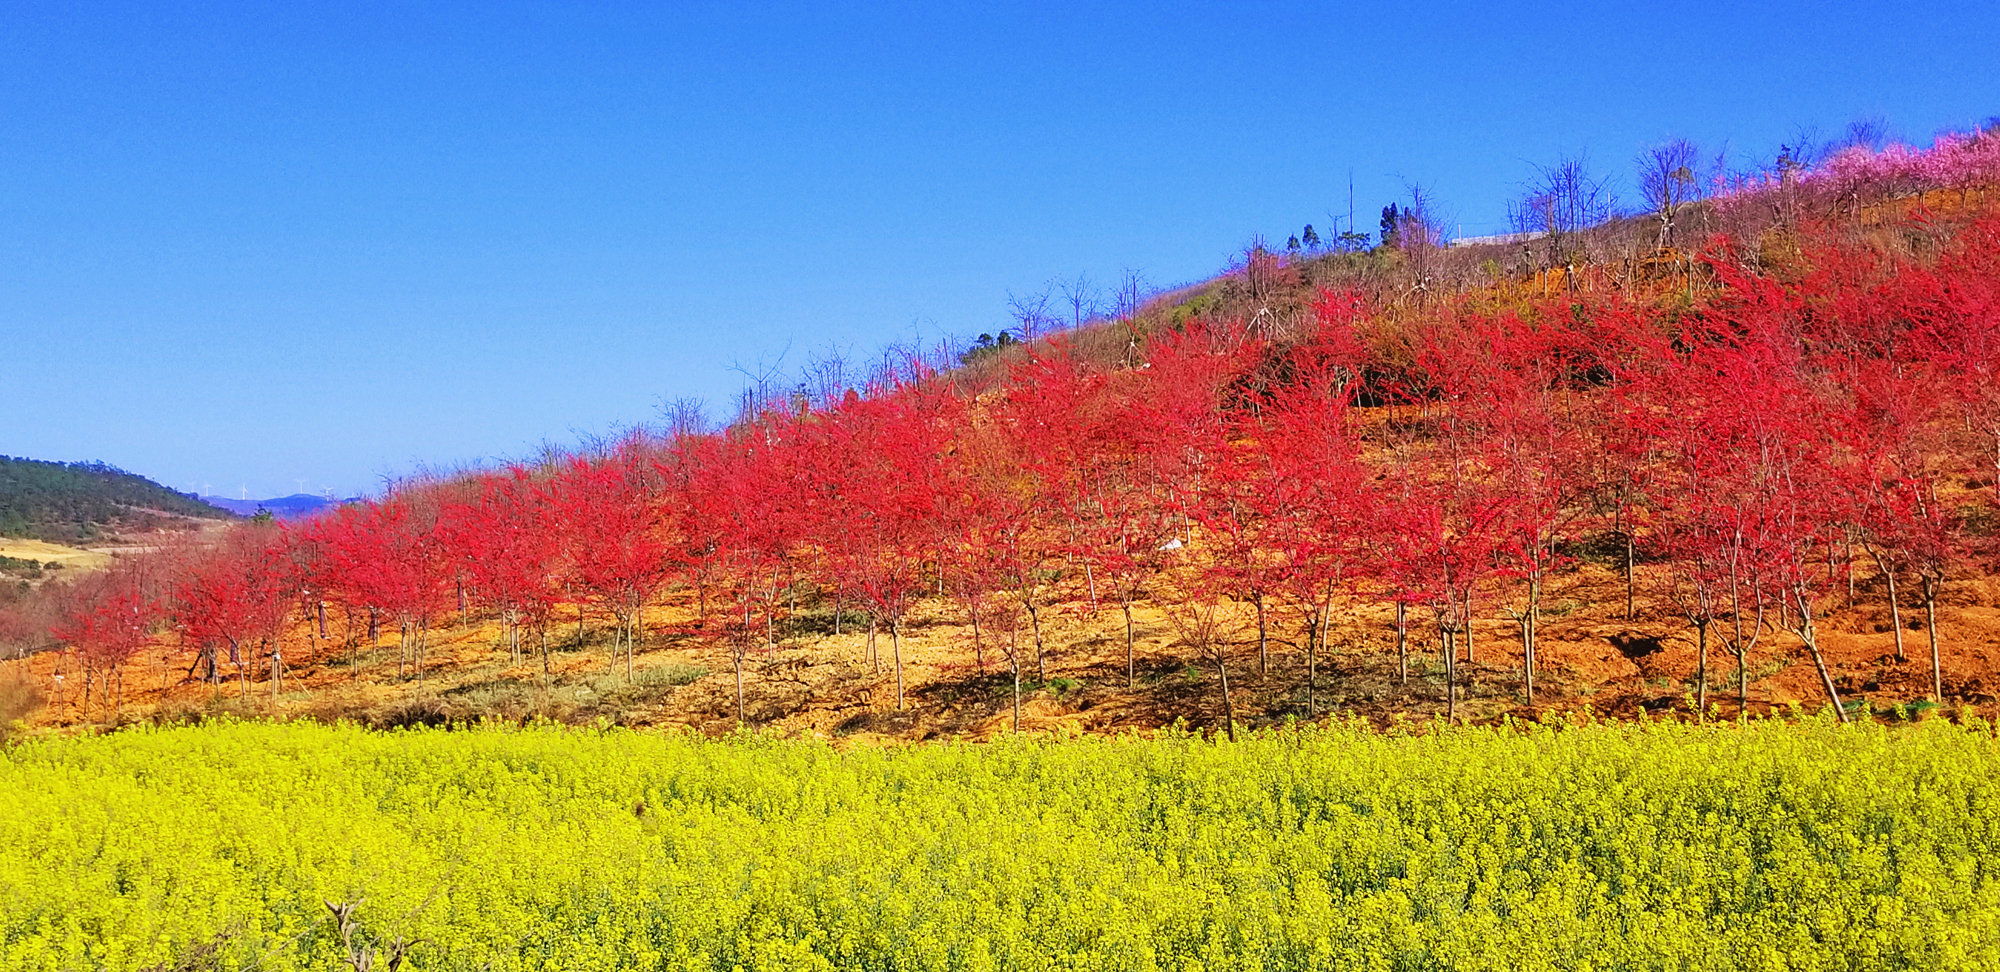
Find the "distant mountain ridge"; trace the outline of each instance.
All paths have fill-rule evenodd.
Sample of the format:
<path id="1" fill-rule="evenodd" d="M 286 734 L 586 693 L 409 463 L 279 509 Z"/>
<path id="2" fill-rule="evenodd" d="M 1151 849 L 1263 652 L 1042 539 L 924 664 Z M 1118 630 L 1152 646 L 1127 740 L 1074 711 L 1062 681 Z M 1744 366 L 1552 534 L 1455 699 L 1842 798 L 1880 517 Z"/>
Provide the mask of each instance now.
<path id="1" fill-rule="evenodd" d="M 300 493 L 284 497 L 259 500 L 237 499 L 215 496 L 200 497 L 203 502 L 242 516 L 253 516 L 262 511 L 268 511 L 276 518 L 286 520 L 308 517 L 328 507 L 354 501 Z"/>
<path id="2" fill-rule="evenodd" d="M 168 525 L 178 519 L 231 519 L 232 513 L 103 462 L 68 463 L 0 456 L 0 536 L 43 540 L 54 543 L 76 544 L 101 539 L 117 533 L 143 531 Z"/>

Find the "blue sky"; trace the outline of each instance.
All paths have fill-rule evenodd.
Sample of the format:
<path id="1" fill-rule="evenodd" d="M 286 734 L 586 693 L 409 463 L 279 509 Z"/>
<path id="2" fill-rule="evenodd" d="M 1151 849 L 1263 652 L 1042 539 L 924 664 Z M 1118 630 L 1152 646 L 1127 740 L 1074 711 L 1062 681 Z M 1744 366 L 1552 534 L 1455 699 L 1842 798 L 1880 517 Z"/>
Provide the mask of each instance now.
<path id="1" fill-rule="evenodd" d="M 1648 143 L 1684 135 L 1747 165 L 1810 126 L 1827 135 L 1868 116 L 1915 141 L 2000 114 L 2000 6 L 1989 2 L 1666 4 L 1572 3 L 1006 5 L 950 4 L 89 4 L 12 0 L 0 21 L 0 454 L 109 462 L 177 487 L 228 494 L 364 493 L 414 469 L 503 460 L 658 417 L 662 402 L 693 395 L 724 417 L 746 370 L 797 366 L 830 347 L 866 359 L 889 343 L 986 332 L 1005 324 L 1007 298 L 1080 273 L 1108 286 L 1129 268 L 1159 286 L 1207 277 L 1250 241 L 1346 217 L 1350 171 L 1361 225 L 1420 182 L 1468 235 L 1503 230 L 1505 207 L 1538 163 L 1580 152 L 1630 190 L 1630 158 Z"/>

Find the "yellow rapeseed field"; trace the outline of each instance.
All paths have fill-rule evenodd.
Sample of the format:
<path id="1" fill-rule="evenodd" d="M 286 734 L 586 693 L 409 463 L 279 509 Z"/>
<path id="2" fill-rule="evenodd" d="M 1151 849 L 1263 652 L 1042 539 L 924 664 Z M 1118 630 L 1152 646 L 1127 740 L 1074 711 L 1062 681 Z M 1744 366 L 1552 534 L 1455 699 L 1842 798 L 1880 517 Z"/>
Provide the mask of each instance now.
<path id="1" fill-rule="evenodd" d="M 229 722 L 30 742 L 0 753 L 0 967 L 7 970 L 387 968 L 492 970 L 1097 969 L 1111 970 L 1992 969 L 2000 964 L 2000 747 L 1989 723 L 1837 726 L 1825 720 L 1769 719 L 1744 726 L 1643 723 L 1376 732 L 1355 725 L 1266 731 L 1232 744 L 1185 733 L 842 748 L 796 739 L 530 726 L 387 732 L 312 723 Z"/>

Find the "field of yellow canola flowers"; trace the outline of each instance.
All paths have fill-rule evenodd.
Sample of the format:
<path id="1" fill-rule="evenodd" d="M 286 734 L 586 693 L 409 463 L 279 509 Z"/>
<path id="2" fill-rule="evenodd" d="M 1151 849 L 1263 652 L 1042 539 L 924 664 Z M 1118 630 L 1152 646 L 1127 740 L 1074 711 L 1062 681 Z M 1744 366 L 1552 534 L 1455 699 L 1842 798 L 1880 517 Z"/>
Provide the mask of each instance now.
<path id="1" fill-rule="evenodd" d="M 385 968 L 526 970 L 1971 969 L 2000 967 L 2000 747 L 1990 723 L 1863 726 L 1772 719 L 1743 726 L 1601 724 L 1384 733 L 1344 726 L 1264 732 L 1233 744 L 1180 734 L 840 748 L 813 741 L 543 727 L 383 732 L 311 723 L 222 723 L 30 742 L 0 753 L 0 967 L 8 970 Z"/>

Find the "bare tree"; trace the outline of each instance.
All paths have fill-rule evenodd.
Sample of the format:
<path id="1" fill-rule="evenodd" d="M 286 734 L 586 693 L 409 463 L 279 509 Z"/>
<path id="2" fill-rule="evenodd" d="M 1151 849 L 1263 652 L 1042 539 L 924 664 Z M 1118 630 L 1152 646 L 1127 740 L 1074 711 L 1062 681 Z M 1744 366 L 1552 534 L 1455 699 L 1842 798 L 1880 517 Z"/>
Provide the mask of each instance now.
<path id="1" fill-rule="evenodd" d="M 1880 151 L 1892 140 L 1886 120 L 1881 115 L 1872 115 L 1849 122 L 1841 138 L 1834 145 L 1835 150 L 1851 148 L 1865 148 L 1872 151 Z"/>
<path id="2" fill-rule="evenodd" d="M 665 422 L 665 430 L 670 440 L 678 441 L 704 434 L 708 431 L 708 422 L 706 414 L 706 403 L 698 397 L 682 396 L 662 404 L 661 409 Z"/>
<path id="3" fill-rule="evenodd" d="M 1269 312 L 1268 305 L 1275 293 L 1282 262 L 1271 250 L 1262 235 L 1254 235 L 1240 258 L 1245 287 L 1256 314 L 1260 316 Z"/>
<path id="4" fill-rule="evenodd" d="M 839 402 L 854 383 L 854 377 L 843 353 L 837 346 L 829 343 L 825 351 L 811 357 L 802 371 L 801 381 L 811 405 L 816 408 L 827 408 Z"/>
<path id="5" fill-rule="evenodd" d="M 914 347 L 915 357 L 919 368 L 917 374 L 921 378 L 927 378 L 947 371 L 956 364 L 960 350 L 949 336 L 942 336 L 926 343 L 919 343 Z"/>
<path id="6" fill-rule="evenodd" d="M 1010 312 L 1021 341 L 1031 343 L 1057 323 L 1050 315 L 1048 310 L 1052 297 L 1050 289 L 1045 288 L 1039 294 L 1017 295 L 1010 292 L 1008 298 Z"/>
<path id="7" fill-rule="evenodd" d="M 1835 146 L 1835 142 L 1822 137 L 1818 126 L 1802 124 L 1796 127 L 1792 139 L 1781 147 L 1771 167 L 1781 173 L 1800 171 L 1814 167 L 1823 162 Z"/>
<path id="8" fill-rule="evenodd" d="M 1140 345 L 1141 336 L 1136 322 L 1145 291 L 1143 276 L 1139 271 L 1127 268 L 1124 272 L 1115 295 L 1115 312 L 1119 321 L 1124 325 L 1125 346 L 1122 357 L 1123 364 L 1127 367 L 1134 366 L 1142 356 Z"/>
<path id="9" fill-rule="evenodd" d="M 735 426 L 753 425 L 773 411 L 782 408 L 788 396 L 781 368 L 783 354 L 768 362 L 760 360 L 754 368 L 740 363 L 733 366 L 733 370 L 744 376 L 745 384 L 739 393 L 736 415 L 729 424 Z"/>
<path id="10" fill-rule="evenodd" d="M 1676 220 L 1685 206 L 1701 198 L 1701 185 L 1695 168 L 1699 163 L 1699 148 L 1686 138 L 1676 138 L 1645 150 L 1635 158 L 1642 201 L 1659 224 L 1657 246 L 1665 249 L 1673 243 Z"/>
<path id="11" fill-rule="evenodd" d="M 1769 217 L 1776 226 L 1790 228 L 1798 222 L 1803 201 L 1801 176 L 1824 160 L 1832 143 L 1822 140 L 1816 127 L 1801 125 L 1795 131 L 1793 138 L 1780 146 L 1769 162 L 1761 165 L 1761 173 L 1756 179 L 1775 187 L 1773 191 L 1759 193 L 1769 211 Z"/>
<path id="12" fill-rule="evenodd" d="M 1549 266 L 1558 267 L 1572 265 L 1580 257 L 1581 232 L 1608 220 L 1616 211 L 1616 198 L 1608 178 L 1593 174 L 1584 155 L 1560 159 L 1551 165 L 1536 167 L 1537 174 L 1522 197 L 1510 206 L 1509 218 L 1515 232 L 1544 234 L 1548 242 Z"/>
<path id="13" fill-rule="evenodd" d="M 1079 329 L 1083 323 L 1097 315 L 1101 296 L 1085 272 L 1080 272 L 1072 279 L 1058 282 L 1056 286 L 1065 302 L 1071 310 L 1070 328 Z"/>
<path id="14" fill-rule="evenodd" d="M 1439 292 L 1443 267 L 1443 254 L 1447 241 L 1445 230 L 1446 221 L 1439 212 L 1433 191 L 1419 183 L 1408 184 L 1410 203 L 1396 214 L 1394 230 L 1395 245 L 1403 255 L 1405 264 L 1411 275 L 1410 293 L 1416 296 L 1419 303 L 1427 302 L 1433 293 Z"/>
<path id="15" fill-rule="evenodd" d="M 1121 320 L 1129 320 L 1135 317 L 1139 311 L 1145 288 L 1143 275 L 1140 271 L 1127 268 L 1124 272 L 1115 295 L 1115 312 Z"/>

